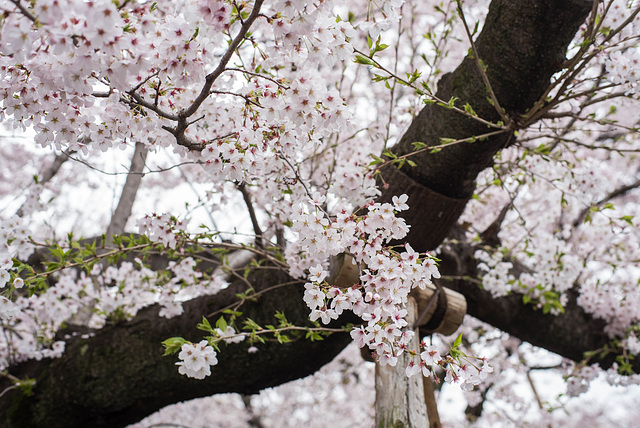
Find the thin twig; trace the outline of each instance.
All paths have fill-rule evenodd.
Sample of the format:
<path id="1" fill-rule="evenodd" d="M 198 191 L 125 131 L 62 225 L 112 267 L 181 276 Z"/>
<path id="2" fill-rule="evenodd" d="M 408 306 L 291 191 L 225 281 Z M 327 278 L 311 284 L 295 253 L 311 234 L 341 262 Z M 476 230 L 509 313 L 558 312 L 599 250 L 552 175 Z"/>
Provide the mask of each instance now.
<path id="1" fill-rule="evenodd" d="M 146 101 L 138 94 L 132 91 L 128 91 L 127 94 L 131 96 L 135 101 L 135 103 L 125 99 L 121 98 L 122 101 L 130 105 L 132 104 L 144 107 L 154 112 L 159 116 L 173 121 L 178 121 L 181 119 L 178 115 L 166 112 L 158 107 L 155 103 L 153 104 Z"/>
<path id="2" fill-rule="evenodd" d="M 588 215 L 590 211 L 594 208 L 600 207 L 608 202 L 613 199 L 624 195 L 630 191 L 636 189 L 640 187 L 640 179 L 631 184 L 622 186 L 614 190 L 608 194 L 603 198 L 592 205 L 584 209 L 576 219 L 573 223 L 573 227 L 577 227 L 584 222 Z"/>
<path id="3" fill-rule="evenodd" d="M 496 124 L 481 118 L 455 106 L 456 105 L 450 105 L 450 103 L 439 98 L 433 94 L 424 92 L 424 91 L 387 69 L 375 60 L 357 49 L 354 49 L 354 52 L 363 56 L 370 60 L 375 67 L 392 77 L 406 86 L 411 87 L 419 94 L 428 96 L 431 100 L 435 101 L 437 105 L 450 109 L 467 117 L 477 121 L 489 127 L 496 128 L 503 130 L 506 129 L 506 125 Z"/>
<path id="4" fill-rule="evenodd" d="M 263 232 L 260 227 L 253 204 L 251 200 L 251 196 L 246 188 L 246 184 L 247 183 L 243 182 L 237 186 L 238 190 L 240 191 L 243 197 L 245 203 L 247 207 L 255 235 L 255 247 L 261 250 L 264 250 Z"/>
<path id="5" fill-rule="evenodd" d="M 246 95 L 240 94 L 230 91 L 215 90 L 211 90 L 209 94 L 214 94 L 229 95 L 242 98 L 243 99 L 248 103 L 252 104 L 258 107 L 262 108 L 262 106 L 257 102 L 251 99 Z"/>
<path id="6" fill-rule="evenodd" d="M 279 87 L 283 89 L 289 89 L 289 87 L 285 85 L 281 82 L 272 77 L 257 73 L 248 71 L 249 70 L 244 70 L 236 68 L 226 68 L 225 71 L 235 71 L 250 75 L 256 77 L 262 78 L 270 81 L 274 83 Z"/>
<path id="7" fill-rule="evenodd" d="M 462 8 L 461 0 L 456 0 L 457 8 L 463 24 L 473 52 L 473 59 L 478 69 L 495 109 L 505 124 L 510 124 L 510 119 L 500 105 L 486 73 L 486 71 L 477 51 L 476 45 L 465 18 Z"/>
<path id="8" fill-rule="evenodd" d="M 93 170 L 103 174 L 112 176 L 133 174 L 137 174 L 144 175 L 154 173 L 160 173 L 168 171 L 181 166 L 188 165 L 193 165 L 202 164 L 205 162 L 199 161 L 191 161 L 183 162 L 164 168 L 160 168 L 152 170 L 150 169 L 137 173 L 139 172 L 124 171 L 126 172 L 114 172 L 106 171 L 92 165 L 86 161 L 69 155 L 65 155 L 71 160 L 80 163 L 84 165 Z"/>
<path id="9" fill-rule="evenodd" d="M 57 154 L 52 164 L 45 170 L 40 174 L 41 178 L 38 180 L 38 184 L 44 184 L 48 182 L 57 174 L 61 167 L 69 158 L 70 154 L 76 153 L 73 151 L 68 151 L 68 150 L 61 153 L 62 154 Z M 16 216 L 21 217 L 24 215 L 25 201 L 16 212 Z"/>
<path id="10" fill-rule="evenodd" d="M 182 128 L 186 123 L 185 120 L 196 112 L 209 95 L 214 82 L 225 70 L 227 64 L 233 54 L 245 37 L 251 26 L 259 15 L 264 0 L 256 0 L 252 11 L 248 18 L 244 21 L 240 30 L 229 46 L 227 50 L 221 59 L 219 64 L 215 70 L 206 76 L 205 82 L 199 94 L 189 107 L 181 111 L 178 115 L 180 118 L 177 129 L 178 132 L 185 132 Z"/>
<path id="11" fill-rule="evenodd" d="M 568 62 L 566 71 L 554 82 L 549 86 L 535 104 L 524 117 L 527 124 L 535 122 L 548 111 L 547 106 L 551 104 L 555 106 L 560 98 L 565 92 L 567 88 L 575 78 L 587 65 L 592 59 L 601 54 L 600 50 L 596 49 L 591 53 L 583 58 L 583 56 L 587 51 L 590 46 L 594 44 L 595 40 L 587 40 L 591 43 L 585 43 L 574 57 Z M 633 22 L 635 18 L 640 12 L 640 7 L 639 5 L 623 23 L 609 33 L 600 44 L 602 47 L 625 27 Z M 560 83 L 560 87 L 551 101 L 547 101 L 547 97 Z M 595 20 L 597 17 L 592 11 L 591 20 Z M 597 4 L 597 0 L 593 1 Z"/>
<path id="12" fill-rule="evenodd" d="M 21 4 L 19 0 L 11 0 L 25 17 L 35 23 L 38 19 L 32 14 Z"/>
<path id="13" fill-rule="evenodd" d="M 396 163 L 402 160 L 426 151 L 436 151 L 450 146 L 467 142 L 472 142 L 481 141 L 486 138 L 506 133 L 511 131 L 508 129 L 501 129 L 495 131 L 489 132 L 478 136 L 474 136 L 456 140 L 447 142 L 436 146 L 428 146 L 421 149 L 416 150 L 412 152 L 401 156 L 397 156 L 382 163 L 378 164 L 378 169 L 390 163 Z"/>

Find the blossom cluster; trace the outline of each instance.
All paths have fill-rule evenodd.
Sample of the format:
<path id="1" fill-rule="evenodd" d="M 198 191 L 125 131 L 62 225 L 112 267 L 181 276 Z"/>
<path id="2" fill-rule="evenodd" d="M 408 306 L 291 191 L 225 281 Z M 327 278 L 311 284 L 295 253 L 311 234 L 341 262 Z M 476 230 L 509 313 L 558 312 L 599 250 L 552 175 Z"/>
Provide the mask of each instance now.
<path id="1" fill-rule="evenodd" d="M 577 396 L 587 391 L 591 382 L 594 380 L 601 371 L 600 367 L 597 365 L 590 365 L 592 366 L 574 367 L 567 379 L 567 394 L 572 397 Z"/>
<path id="2" fill-rule="evenodd" d="M 609 59 L 605 62 L 607 71 L 612 82 L 617 85 L 621 86 L 627 94 L 635 94 L 638 90 L 640 86 L 640 51 L 636 48 L 629 48 L 628 50 L 622 51 L 615 51 L 611 54 Z"/>
<path id="3" fill-rule="evenodd" d="M 479 365 L 473 363 L 474 358 L 470 358 L 465 355 L 452 355 L 441 356 L 436 346 L 421 342 L 420 345 L 422 352 L 410 352 L 413 356 L 405 370 L 406 375 L 410 377 L 420 373 L 425 377 L 432 377 L 436 382 L 440 381 L 435 372 L 436 368 L 444 370 L 445 374 L 444 381 L 453 384 L 458 384 L 463 391 L 470 391 L 483 382 L 493 371 L 493 367 L 487 363 L 486 359 L 476 358 L 483 364 Z M 419 357 L 416 363 L 415 356 Z M 456 350 L 452 351 L 455 354 Z"/>
<path id="4" fill-rule="evenodd" d="M 154 214 L 148 214 L 137 221 L 137 226 L 141 234 L 144 234 L 152 240 L 163 244 L 165 247 L 175 249 L 181 232 L 184 232 L 186 228 L 186 224 L 174 217 L 173 217 L 166 213 L 160 214 L 152 213 Z"/>
<path id="5" fill-rule="evenodd" d="M 542 251 L 530 257 L 529 263 L 535 263 L 537 270 L 528 272 L 520 272 L 517 278 L 512 274 L 513 264 L 506 255 L 509 251 L 505 248 L 501 248 L 490 251 L 486 249 L 477 250 L 473 255 L 479 261 L 478 268 L 482 273 L 482 287 L 496 297 L 506 296 L 512 291 L 524 294 L 527 302 L 532 302 L 545 311 L 556 315 L 560 314 L 567 301 L 566 291 L 570 289 L 578 274 L 580 267 L 578 259 L 573 255 L 567 254 L 562 242 L 544 234 L 539 237 L 531 237 L 531 241 L 535 242 Z"/>
<path id="6" fill-rule="evenodd" d="M 206 340 L 202 340 L 197 344 L 186 343 L 182 345 L 181 350 L 177 357 L 181 360 L 177 364 L 179 373 L 192 378 L 202 379 L 211 374 L 210 367 L 218 363 L 215 350 L 210 346 Z"/>
<path id="7" fill-rule="evenodd" d="M 9 290 L 7 295 L 11 295 L 11 290 L 19 289 L 24 286 L 24 280 L 20 277 L 14 274 L 13 282 L 11 272 L 14 268 L 13 257 L 27 257 L 33 250 L 29 242 L 30 230 L 24 226 L 23 221 L 16 217 L 5 220 L 0 220 L 0 289 L 8 286 Z M 9 320 L 19 315 L 21 309 L 5 296 L 0 296 L 0 319 Z"/>
<path id="8" fill-rule="evenodd" d="M 381 365 L 396 365 L 399 356 L 406 350 L 414 334 L 407 326 L 405 306 L 410 292 L 415 287 L 424 288 L 431 283 L 431 278 L 440 276 L 433 258 L 428 254 L 417 254 L 408 243 L 404 247 L 404 252 L 398 253 L 387 246 L 389 241 L 403 238 L 409 230 L 406 224 L 395 214 L 408 208 L 406 195 L 393 196 L 393 204 L 370 203 L 367 207 L 367 214 L 361 216 L 340 212 L 334 220 L 325 215 L 321 208 L 325 198 L 315 198 L 309 201 L 307 206 L 301 203 L 301 211 L 294 218 L 292 227 L 300 236 L 298 249 L 305 255 L 317 257 L 328 257 L 343 253 L 351 254 L 353 262 L 361 266 L 360 282 L 344 289 L 331 284 L 326 280 L 329 273 L 320 262 L 309 268 L 309 281 L 305 285 L 304 299 L 311 311 L 310 316 L 311 321 L 320 320 L 324 325 L 339 317 L 344 310 L 351 310 L 365 321 L 365 325 L 353 329 L 351 335 L 360 348 L 366 346 L 373 351 Z M 306 215 L 305 209 L 312 207 L 313 216 Z"/>
<path id="9" fill-rule="evenodd" d="M 157 303 L 161 306 L 160 315 L 169 318 L 181 314 L 183 301 L 203 295 L 216 293 L 225 286 L 225 281 L 217 276 L 206 278 L 198 270 L 194 259 L 188 257 L 176 262 L 170 262 L 166 272 L 148 269 L 139 259 L 133 263 L 125 261 L 118 265 L 103 267 L 99 262 L 88 276 L 85 272 L 64 271 L 57 275 L 55 287 L 51 287 L 27 297 L 21 293 L 12 300 L 0 295 L 0 317 L 10 329 L 0 340 L 0 367 L 5 367 L 7 363 L 31 358 L 58 357 L 64 350 L 64 342 L 54 340 L 57 331 L 65 324 L 84 325 L 94 328 L 101 328 L 108 319 L 125 319 L 135 316 L 138 311 L 144 307 Z M 23 279 L 18 278 L 11 284 L 14 291 L 16 282 Z"/>

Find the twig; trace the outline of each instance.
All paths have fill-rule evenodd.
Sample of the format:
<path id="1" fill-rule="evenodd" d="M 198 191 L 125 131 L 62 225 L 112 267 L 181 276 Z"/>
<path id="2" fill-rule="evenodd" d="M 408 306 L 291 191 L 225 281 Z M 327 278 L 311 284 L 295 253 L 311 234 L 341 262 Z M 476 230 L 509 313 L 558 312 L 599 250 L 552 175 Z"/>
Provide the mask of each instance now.
<path id="1" fill-rule="evenodd" d="M 239 97 L 243 99 L 248 103 L 252 104 L 258 107 L 262 108 L 262 106 L 257 102 L 249 98 L 249 96 L 229 91 L 216 90 L 212 90 L 211 89 L 210 94 L 212 94 L 231 95 L 237 97 Z"/>
<path id="2" fill-rule="evenodd" d="M 69 155 L 75 153 L 75 151 L 65 151 L 56 156 L 52 164 L 45 170 L 41 173 L 41 179 L 37 181 L 39 184 L 43 184 L 49 182 L 58 172 L 63 164 L 70 158 Z M 16 212 L 16 216 L 21 217 L 24 215 L 24 208 L 26 203 L 25 201 Z"/>
<path id="3" fill-rule="evenodd" d="M 429 428 L 442 428 L 442 424 L 440 420 L 437 405 L 437 401 L 435 397 L 435 393 L 434 389 L 433 380 L 429 377 L 423 377 L 423 389 L 425 398 L 425 402 L 427 410 L 427 415 L 429 422 Z"/>
<path id="4" fill-rule="evenodd" d="M 494 92 L 487 75 L 484 66 L 479 57 L 475 42 L 473 41 L 473 37 L 470 31 L 463 12 L 462 7 L 461 0 L 456 0 L 457 9 L 460 16 L 473 52 L 473 59 L 480 73 L 482 79 L 485 85 L 495 109 L 505 124 L 511 123 L 510 119 L 502 108 Z"/>
<path id="5" fill-rule="evenodd" d="M 174 114 L 166 112 L 159 108 L 156 104 L 152 104 L 146 101 L 138 94 L 132 91 L 128 91 L 127 94 L 132 97 L 135 101 L 135 103 L 125 99 L 121 98 L 122 101 L 130 105 L 136 105 L 144 107 L 154 112 L 159 116 L 173 121 L 179 121 L 180 119 L 179 115 Z"/>
<path id="6" fill-rule="evenodd" d="M 615 198 L 623 195 L 632 190 L 636 189 L 640 187 L 640 179 L 631 184 L 622 186 L 616 189 L 594 204 L 584 209 L 576 219 L 573 223 L 573 227 L 578 227 L 586 218 L 589 212 L 594 208 L 599 207 L 606 203 Z"/>
<path id="7" fill-rule="evenodd" d="M 190 161 L 178 163 L 166 168 L 161 168 L 139 172 L 133 172 L 129 171 L 125 172 L 114 172 L 106 171 L 92 165 L 86 161 L 69 155 L 65 154 L 70 160 L 80 163 L 88 167 L 93 170 L 103 174 L 112 176 L 133 174 L 137 174 L 144 175 L 154 173 L 160 173 L 165 172 L 184 165 L 190 165 L 203 164 L 203 161 Z"/>
<path id="8" fill-rule="evenodd" d="M 253 228 L 256 236 L 255 241 L 255 247 L 261 250 L 265 250 L 264 249 L 263 233 L 261 229 L 251 200 L 251 196 L 246 188 L 246 184 L 247 183 L 243 182 L 237 186 L 238 190 L 242 193 L 243 198 L 248 210 Z"/>
<path id="9" fill-rule="evenodd" d="M 382 163 L 378 164 L 378 169 L 390 163 L 396 163 L 402 160 L 423 152 L 427 151 L 431 151 L 438 150 L 457 144 L 468 142 L 473 142 L 480 141 L 486 138 L 493 136 L 502 134 L 511 131 L 507 128 L 498 130 L 486 133 L 478 136 L 474 136 L 456 140 L 447 142 L 439 145 L 433 146 L 428 146 L 421 149 L 416 150 L 412 152 L 401 156 L 397 156 Z"/>
<path id="10" fill-rule="evenodd" d="M 22 5 L 19 0 L 11 0 L 25 17 L 35 23 L 38 19 L 32 14 L 23 6 Z"/>
<path id="11" fill-rule="evenodd" d="M 594 40 L 587 40 L 591 43 L 585 43 L 571 60 L 568 61 L 567 68 L 565 72 L 554 82 L 547 88 L 539 99 L 524 117 L 526 125 L 536 121 L 548 111 L 548 105 L 555 106 L 564 92 L 577 75 L 581 72 L 592 59 L 601 54 L 601 52 L 598 48 L 588 55 L 584 57 L 583 56 L 594 42 Z M 625 27 L 634 21 L 635 17 L 640 13 L 640 5 L 630 15 L 626 20 L 608 34 L 600 44 L 602 47 Z M 551 101 L 546 101 L 549 95 L 560 83 L 560 87 Z M 592 12 L 591 19 L 593 21 L 597 18 L 596 14 Z M 596 9 L 597 0 L 594 0 L 594 12 Z"/>
<path id="12" fill-rule="evenodd" d="M 531 388 L 539 408 L 544 411 L 544 407 L 536 388 L 530 374 L 530 370 L 526 370 L 526 376 Z"/>
<path id="13" fill-rule="evenodd" d="M 369 57 L 365 54 L 357 49 L 354 49 L 354 52 L 368 58 L 375 67 L 392 77 L 406 86 L 413 88 L 419 94 L 426 95 L 442 107 L 448 108 L 467 117 L 493 128 L 497 128 L 503 130 L 507 128 L 505 125 L 496 124 L 481 118 L 455 106 L 456 105 L 451 105 L 447 102 L 430 93 L 426 93 L 413 84 L 398 76 L 383 66 L 374 59 Z"/>
<path id="14" fill-rule="evenodd" d="M 252 11 L 248 18 L 243 23 L 240 30 L 229 46 L 215 70 L 206 76 L 205 82 L 199 94 L 194 100 L 189 107 L 179 112 L 177 116 L 177 124 L 176 128 L 162 127 L 166 130 L 172 133 L 176 138 L 177 143 L 191 149 L 195 145 L 189 141 L 184 134 L 188 126 L 187 119 L 195 113 L 205 101 L 209 95 L 214 82 L 225 70 L 227 64 L 233 54 L 245 37 L 249 29 L 260 13 L 260 8 L 265 0 L 256 0 Z"/>
<path id="15" fill-rule="evenodd" d="M 283 84 L 279 81 L 269 76 L 265 76 L 265 75 L 236 68 L 226 68 L 225 71 L 235 71 L 250 75 L 256 77 L 262 78 L 270 81 L 274 83 L 279 87 L 283 89 L 289 89 L 289 87 Z"/>

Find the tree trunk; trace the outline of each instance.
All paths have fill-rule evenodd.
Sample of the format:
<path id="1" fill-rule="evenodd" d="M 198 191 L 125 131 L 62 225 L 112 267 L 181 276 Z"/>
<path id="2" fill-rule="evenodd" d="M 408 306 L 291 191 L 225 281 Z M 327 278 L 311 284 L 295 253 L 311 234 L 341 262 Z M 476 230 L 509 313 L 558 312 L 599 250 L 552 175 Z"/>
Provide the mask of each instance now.
<path id="1" fill-rule="evenodd" d="M 397 364 L 393 367 L 388 365 L 382 366 L 376 362 L 375 380 L 376 396 L 375 406 L 376 410 L 376 428 L 419 428 L 428 427 L 422 374 L 407 377 L 405 370 L 412 358 L 408 352 L 404 352 L 398 358 Z M 417 302 L 411 297 L 407 305 L 408 313 L 406 319 L 408 323 L 407 329 L 414 325 L 418 317 Z M 419 335 L 415 334 L 408 346 L 410 350 L 415 350 L 419 349 Z"/>
<path id="2" fill-rule="evenodd" d="M 43 426 L 51 427 L 104 426 L 114 427 L 129 424 L 171 403 L 221 392 L 255 393 L 261 389 L 310 374 L 329 361 L 349 342 L 349 335 L 335 335 L 322 342 L 299 341 L 283 345 L 267 343 L 257 354 L 247 354 L 247 343 L 224 347 L 211 377 L 200 382 L 178 375 L 173 358 L 162 357 L 161 340 L 179 335 L 197 341 L 195 326 L 202 317 L 238 300 L 234 294 L 243 290 L 244 284 L 236 283 L 219 295 L 199 298 L 185 304 L 185 314 L 169 321 L 158 317 L 159 307 L 146 308 L 130 321 L 109 326 L 87 339 L 75 338 L 69 341 L 65 355 L 57 360 L 30 361 L 8 369 L 16 377 L 30 376 L 38 381 L 31 397 L 24 396 L 20 391 L 12 390 L 0 397 L 1 426 L 10 427 Z M 525 112 L 547 87 L 550 78 L 559 68 L 571 39 L 591 10 L 592 1 L 576 0 L 494 0 L 477 43 L 479 55 L 486 65 L 489 79 L 502 107 L 514 119 Z M 399 170 L 392 166 L 382 171 L 390 185 L 381 198 L 382 202 L 409 189 L 411 209 L 406 216 L 412 226 L 408 241 L 417 251 L 435 249 L 454 225 L 473 191 L 477 174 L 491 164 L 494 153 L 513 142 L 512 135 L 504 134 L 482 141 L 454 145 L 437 153 L 424 153 L 413 158 L 418 167 Z M 565 328 L 563 337 L 545 333 L 555 318 L 537 313 L 521 319 L 518 314 L 534 312 L 516 299 L 491 300 L 482 294 L 477 285 L 458 282 L 458 291 L 467 297 L 470 312 L 516 335 L 538 338 L 535 344 L 579 358 L 583 352 L 603 344 L 601 331 Z M 416 118 L 394 152 L 405 154 L 413 151 L 411 144 L 417 140 L 435 146 L 443 138 L 465 138 L 486 133 L 486 126 L 445 108 L 428 105 Z M 443 77 L 438 86 L 438 97 L 447 100 L 457 96 L 462 107 L 467 101 L 481 117 L 496 121 L 498 112 L 488 103 L 485 87 L 473 61 L 466 59 L 454 72 Z M 247 302 L 242 311 L 260 323 L 273 323 L 274 310 L 283 310 L 291 322 L 304 323 L 308 316 L 308 309 L 302 300 L 301 285 L 293 285 L 263 295 L 258 302 Z M 253 274 L 251 281 L 257 289 L 289 281 L 288 277 L 262 271 Z M 593 321 L 578 306 L 572 305 L 566 311 L 580 315 L 570 320 Z M 558 340 L 578 344 L 572 351 L 558 344 Z M 0 391 L 4 391 L 9 384 L 4 377 L 0 382 Z M 502 311 L 513 316 L 497 321 Z M 594 340 L 576 339 L 579 334 Z"/>

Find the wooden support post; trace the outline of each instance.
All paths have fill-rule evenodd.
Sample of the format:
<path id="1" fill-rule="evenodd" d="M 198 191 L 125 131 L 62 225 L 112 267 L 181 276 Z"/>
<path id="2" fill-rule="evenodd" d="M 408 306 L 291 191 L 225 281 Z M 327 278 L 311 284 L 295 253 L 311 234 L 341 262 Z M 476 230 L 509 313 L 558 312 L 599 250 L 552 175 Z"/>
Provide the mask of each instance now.
<path id="1" fill-rule="evenodd" d="M 433 380 L 430 376 L 429 378 L 423 377 L 423 387 L 425 399 L 427 414 L 429 422 L 429 428 L 442 428 L 442 425 L 440 421 L 435 394 Z"/>
<path id="2" fill-rule="evenodd" d="M 395 367 L 376 365 L 375 383 L 376 393 L 376 428 L 419 428 L 428 426 L 422 378 L 419 374 L 408 379 L 405 372 L 411 358 L 409 352 L 405 352 L 399 357 Z M 410 298 L 407 307 L 408 314 L 406 318 L 410 327 L 417 319 L 417 305 L 414 298 Z M 409 349 L 418 349 L 419 343 L 419 336 L 415 335 L 409 345 Z"/>
<path id="3" fill-rule="evenodd" d="M 398 359 L 396 367 L 376 365 L 375 381 L 376 393 L 376 428 L 441 428 L 432 380 L 418 375 L 408 378 L 405 371 L 412 357 L 405 351 Z M 416 334 L 408 345 L 408 349 L 418 352 L 421 335 L 418 331 L 431 333 L 436 332 L 447 335 L 453 334 L 462 323 L 467 308 L 466 301 L 463 295 L 447 288 L 431 285 L 423 289 L 413 289 L 407 304 L 407 316 L 408 328 L 416 328 Z M 330 274 L 328 282 L 340 288 L 350 287 L 359 282 L 359 269 L 350 255 L 342 254 L 331 260 Z"/>

